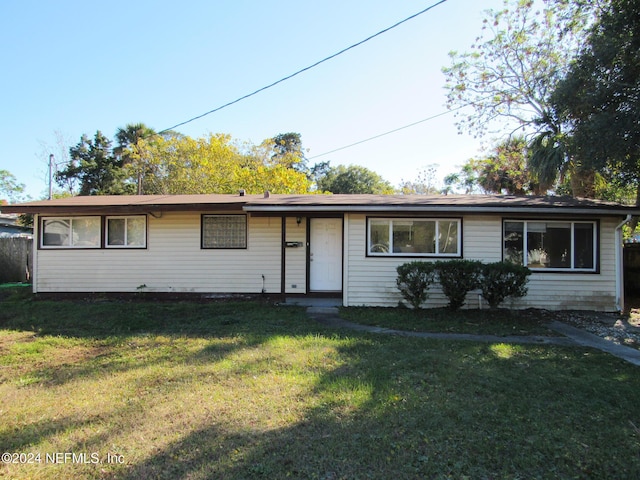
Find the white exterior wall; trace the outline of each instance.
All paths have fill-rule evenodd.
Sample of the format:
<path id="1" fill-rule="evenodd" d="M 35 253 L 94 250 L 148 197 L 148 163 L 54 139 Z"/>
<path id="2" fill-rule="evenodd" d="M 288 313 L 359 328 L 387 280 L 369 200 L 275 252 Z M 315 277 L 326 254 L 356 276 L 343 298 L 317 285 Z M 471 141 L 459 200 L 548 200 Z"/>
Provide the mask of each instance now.
<path id="1" fill-rule="evenodd" d="M 289 248 L 285 248 L 285 293 L 290 294 L 302 294 L 306 293 L 306 278 L 307 230 L 307 219 L 303 216 L 299 225 L 295 217 L 286 217 L 285 241 L 290 242 L 301 242 L 303 247 Z"/>
<path id="2" fill-rule="evenodd" d="M 600 221 L 599 249 L 600 273 L 531 273 L 528 284 L 528 295 L 520 299 L 508 300 L 501 306 L 509 308 L 588 309 L 615 311 L 615 240 L 614 229 L 618 222 L 614 219 L 605 218 Z M 346 262 L 349 274 L 345 275 L 344 306 L 358 306 L 363 305 L 393 307 L 402 299 L 396 287 L 396 267 L 415 258 L 399 258 L 366 257 L 366 216 L 362 214 L 350 214 L 345 225 Z M 463 259 L 493 262 L 502 260 L 502 216 L 465 216 L 462 222 Z M 426 307 L 442 307 L 447 305 L 448 300 L 435 284 L 430 290 Z M 466 308 L 479 308 L 478 290 L 468 294 Z"/>
<path id="3" fill-rule="evenodd" d="M 34 253 L 34 292 L 132 292 L 259 293 L 278 294 L 306 293 L 307 268 L 306 217 L 298 225 L 295 217 L 286 217 L 285 241 L 301 241 L 304 247 L 285 249 L 285 291 L 281 293 L 282 251 L 282 217 L 248 217 L 247 249 L 201 249 L 201 212 L 163 213 L 161 218 L 147 217 L 147 249 L 36 249 Z M 521 299 L 507 300 L 502 306 L 510 308 L 526 308 L 615 310 L 615 227 L 620 221 L 616 218 L 602 218 L 599 224 L 599 273 L 534 273 L 529 277 L 528 295 Z M 396 267 L 412 258 L 366 257 L 366 214 L 350 213 L 344 216 L 343 302 L 345 306 L 397 306 L 401 298 L 396 286 Z M 472 216 L 462 218 L 462 237 L 463 258 L 490 262 L 502 260 L 502 216 Z M 449 302 L 436 285 L 431 290 L 427 303 L 428 307 L 443 307 Z M 479 308 L 478 291 L 469 294 L 467 308 Z M 39 239 L 37 218 L 35 239 Z"/>
<path id="4" fill-rule="evenodd" d="M 234 293 L 261 293 L 263 288 L 263 274 L 265 293 L 281 293 L 281 218 L 248 216 L 247 249 L 201 249 L 201 214 L 197 212 L 164 213 L 161 218 L 147 217 L 147 249 L 40 249 L 37 253 L 37 274 L 34 287 L 35 292 L 135 292 L 139 291 L 158 292 Z M 142 285 L 146 285 L 145 289 L 138 289 Z"/>

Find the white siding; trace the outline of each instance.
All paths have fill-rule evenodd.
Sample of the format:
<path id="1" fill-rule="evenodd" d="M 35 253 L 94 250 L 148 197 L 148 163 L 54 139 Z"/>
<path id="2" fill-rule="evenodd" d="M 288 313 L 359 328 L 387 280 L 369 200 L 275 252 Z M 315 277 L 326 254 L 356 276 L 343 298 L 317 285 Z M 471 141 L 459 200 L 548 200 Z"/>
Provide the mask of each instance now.
<path id="1" fill-rule="evenodd" d="M 302 216 L 300 224 L 297 223 L 296 217 L 286 217 L 286 232 L 285 237 L 287 242 L 301 242 L 303 247 L 289 248 L 285 248 L 285 293 L 298 294 L 306 293 L 306 252 L 307 254 L 306 229 L 307 219 Z"/>
<path id="2" fill-rule="evenodd" d="M 600 273 L 533 273 L 529 278 L 527 297 L 505 302 L 504 307 L 523 308 L 615 310 L 615 274 L 614 265 L 615 245 L 614 230 L 617 223 L 615 219 L 604 218 L 600 222 L 599 251 Z M 347 218 L 345 238 L 349 239 L 345 254 L 347 259 L 349 275 L 346 279 L 344 302 L 346 306 L 368 305 L 373 306 L 397 306 L 401 298 L 396 286 L 396 267 L 414 259 L 410 258 L 392 258 L 366 257 L 366 216 L 352 214 Z M 463 218 L 463 258 L 493 263 L 502 259 L 502 216 L 468 216 Z M 426 307 L 441 307 L 449 303 L 436 284 L 430 291 Z M 478 291 L 469 293 L 467 308 L 479 308 Z"/>
<path id="3" fill-rule="evenodd" d="M 144 291 L 159 292 L 238 293 L 261 293 L 264 287 L 265 293 L 281 293 L 281 218 L 248 217 L 248 238 L 247 249 L 201 249 L 201 213 L 164 213 L 159 219 L 148 215 L 148 228 L 147 249 L 48 250 L 43 248 L 37 253 L 37 292 L 136 292 L 144 284 Z"/>

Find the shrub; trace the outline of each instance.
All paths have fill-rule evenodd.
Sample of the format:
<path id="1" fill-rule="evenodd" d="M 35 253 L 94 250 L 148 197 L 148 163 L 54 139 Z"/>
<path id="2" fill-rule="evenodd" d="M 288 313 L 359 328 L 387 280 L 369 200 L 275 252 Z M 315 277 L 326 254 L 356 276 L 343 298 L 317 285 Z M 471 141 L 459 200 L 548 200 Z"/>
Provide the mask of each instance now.
<path id="1" fill-rule="evenodd" d="M 508 262 L 496 262 L 482 265 L 482 272 L 481 286 L 483 296 L 489 304 L 491 308 L 495 308 L 508 297 L 522 297 L 526 295 L 527 291 L 526 284 L 531 271 L 526 267 Z"/>
<path id="2" fill-rule="evenodd" d="M 416 310 L 427 300 L 429 286 L 433 283 L 435 275 L 433 263 L 429 263 L 418 261 L 406 263 L 397 267 L 398 276 L 396 280 L 397 286 L 404 299 L 408 301 Z"/>
<path id="3" fill-rule="evenodd" d="M 449 307 L 453 310 L 457 310 L 463 306 L 468 292 L 479 287 L 480 283 L 481 273 L 483 264 L 479 261 L 463 260 L 452 260 L 450 261 L 441 261 L 435 263 L 435 269 L 443 292 L 449 300 Z"/>

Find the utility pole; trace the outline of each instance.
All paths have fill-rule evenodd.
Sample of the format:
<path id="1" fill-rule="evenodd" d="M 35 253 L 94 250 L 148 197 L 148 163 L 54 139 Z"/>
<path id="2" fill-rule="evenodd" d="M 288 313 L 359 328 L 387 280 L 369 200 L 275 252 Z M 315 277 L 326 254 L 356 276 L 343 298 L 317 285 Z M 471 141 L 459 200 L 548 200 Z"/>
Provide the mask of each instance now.
<path id="1" fill-rule="evenodd" d="M 49 189 L 48 198 L 50 201 L 52 198 L 53 192 L 52 181 L 54 162 L 54 155 L 50 153 L 49 157 L 48 178 L 48 185 Z"/>

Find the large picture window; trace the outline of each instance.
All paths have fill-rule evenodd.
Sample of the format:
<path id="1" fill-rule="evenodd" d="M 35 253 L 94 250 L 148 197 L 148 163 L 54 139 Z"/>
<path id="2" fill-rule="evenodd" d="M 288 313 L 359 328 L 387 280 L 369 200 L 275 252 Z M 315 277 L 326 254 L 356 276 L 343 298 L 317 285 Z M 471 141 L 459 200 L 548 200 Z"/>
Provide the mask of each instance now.
<path id="1" fill-rule="evenodd" d="M 146 248 L 146 216 L 142 216 L 130 216 L 106 217 L 106 232 L 105 234 L 106 240 L 105 244 L 107 248 Z"/>
<path id="2" fill-rule="evenodd" d="M 100 248 L 101 221 L 100 217 L 67 217 L 65 218 L 58 217 L 54 218 L 43 218 L 41 224 L 41 248 Z"/>
<path id="3" fill-rule="evenodd" d="M 461 219 L 419 219 L 397 218 L 369 218 L 368 223 L 368 255 L 375 256 L 434 256 L 453 257 L 460 256 L 461 248 Z"/>
<path id="4" fill-rule="evenodd" d="M 537 269 L 553 271 L 578 271 L 595 272 L 597 264 L 597 223 L 579 221 L 505 220 L 503 224 L 503 260 L 514 263 L 524 265 L 532 269 Z"/>
<path id="5" fill-rule="evenodd" d="M 247 219 L 246 215 L 203 215 L 202 220 L 202 249 L 246 249 L 247 245 Z"/>

